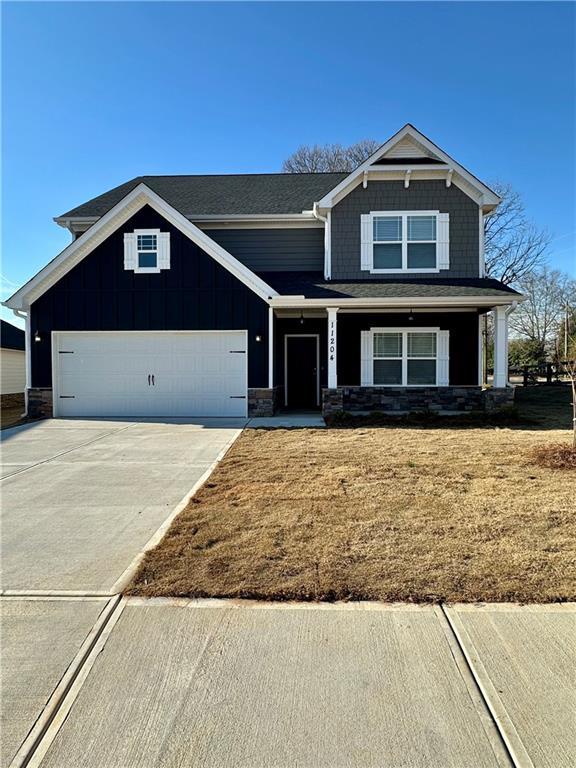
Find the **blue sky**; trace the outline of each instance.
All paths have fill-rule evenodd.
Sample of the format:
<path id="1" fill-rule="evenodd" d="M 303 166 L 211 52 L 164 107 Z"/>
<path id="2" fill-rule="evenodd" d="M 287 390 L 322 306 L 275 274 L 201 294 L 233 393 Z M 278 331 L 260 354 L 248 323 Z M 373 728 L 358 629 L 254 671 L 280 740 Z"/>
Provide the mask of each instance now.
<path id="1" fill-rule="evenodd" d="M 570 3 L 391 3 L 296 3 L 4 2 L 3 7 L 3 236 L 2 299 L 11 293 L 70 242 L 70 237 L 51 218 L 123 181 L 142 174 L 273 172 L 300 143 L 353 142 L 366 136 L 384 141 L 407 121 L 413 124 L 483 180 L 507 180 L 523 195 L 530 216 L 554 235 L 550 263 L 575 274 L 574 38 L 575 6 Z M 2 315 L 13 322 L 14 316 L 3 308 Z"/>

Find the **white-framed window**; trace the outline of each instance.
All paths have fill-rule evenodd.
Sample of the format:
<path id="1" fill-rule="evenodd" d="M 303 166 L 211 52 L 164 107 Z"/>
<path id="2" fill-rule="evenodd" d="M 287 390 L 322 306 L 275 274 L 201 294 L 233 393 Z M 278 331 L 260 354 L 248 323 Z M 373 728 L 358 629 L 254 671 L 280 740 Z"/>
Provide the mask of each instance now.
<path id="1" fill-rule="evenodd" d="M 124 268 L 141 274 L 152 273 L 159 273 L 162 269 L 170 269 L 170 234 L 157 229 L 135 229 L 132 233 L 124 233 Z"/>
<path id="2" fill-rule="evenodd" d="M 390 212 L 373 212 L 361 215 L 361 269 L 375 273 L 430 273 L 449 268 L 449 214 L 436 211 L 392 211 Z"/>
<path id="3" fill-rule="evenodd" d="M 449 332 L 430 327 L 390 328 L 383 327 L 362 331 L 361 346 L 362 386 L 377 386 L 387 387 L 447 386 L 449 381 Z"/>

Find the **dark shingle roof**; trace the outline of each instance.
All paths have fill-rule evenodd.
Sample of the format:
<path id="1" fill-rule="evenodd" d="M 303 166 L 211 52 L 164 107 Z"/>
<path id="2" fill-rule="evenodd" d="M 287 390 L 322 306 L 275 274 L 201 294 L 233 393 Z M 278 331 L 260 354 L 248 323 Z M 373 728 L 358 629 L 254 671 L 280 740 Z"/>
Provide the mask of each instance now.
<path id="1" fill-rule="evenodd" d="M 305 210 L 311 210 L 314 202 L 319 200 L 345 177 L 348 173 L 311 173 L 307 174 L 253 174 L 231 175 L 165 176 L 139 176 L 63 214 L 59 218 L 67 218 L 103 215 L 140 183 L 144 183 L 185 216 L 276 214 L 297 214 Z"/>
<path id="2" fill-rule="evenodd" d="M 395 278 L 372 280 L 340 281 L 325 281 L 322 273 L 308 272 L 263 272 L 258 275 L 281 295 L 303 295 L 307 298 L 329 299 L 356 298 L 381 298 L 404 297 L 408 298 L 427 297 L 491 297 L 520 295 L 517 292 L 497 280 L 489 278 L 473 278 L 467 279 L 435 278 Z"/>
<path id="3" fill-rule="evenodd" d="M 6 321 L 0 319 L 0 346 L 3 348 L 18 350 L 25 350 L 25 334 L 23 330 L 14 326 Z"/>

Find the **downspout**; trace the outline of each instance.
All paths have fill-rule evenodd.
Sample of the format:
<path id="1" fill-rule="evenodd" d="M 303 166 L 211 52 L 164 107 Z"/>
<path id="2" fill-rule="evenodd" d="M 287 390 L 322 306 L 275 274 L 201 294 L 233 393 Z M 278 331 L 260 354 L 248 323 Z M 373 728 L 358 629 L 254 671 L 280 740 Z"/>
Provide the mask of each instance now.
<path id="1" fill-rule="evenodd" d="M 25 393 L 25 408 L 22 416 L 25 417 L 28 415 L 28 402 L 29 390 L 31 386 L 31 343 L 30 322 L 30 318 L 29 314 L 17 309 L 12 309 L 13 313 L 18 317 L 25 320 Z"/>
<path id="2" fill-rule="evenodd" d="M 330 213 L 329 211 L 326 217 L 321 215 L 318 211 L 318 205 L 315 201 L 313 205 L 313 215 L 319 220 L 324 223 L 324 247 L 325 251 L 324 262 L 324 276 L 326 280 L 331 280 L 331 228 Z"/>

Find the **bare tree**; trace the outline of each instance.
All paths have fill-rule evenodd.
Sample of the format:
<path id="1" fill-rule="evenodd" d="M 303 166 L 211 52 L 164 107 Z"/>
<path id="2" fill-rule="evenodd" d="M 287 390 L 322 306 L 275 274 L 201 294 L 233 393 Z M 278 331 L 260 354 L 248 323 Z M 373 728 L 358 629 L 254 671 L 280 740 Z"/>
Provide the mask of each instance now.
<path id="1" fill-rule="evenodd" d="M 510 327 L 521 337 L 535 343 L 545 350 L 556 342 L 557 335 L 563 321 L 568 301 L 576 294 L 576 281 L 560 271 L 543 267 L 524 274 L 522 278 L 515 283 L 518 289 L 526 298 L 510 316 Z"/>
<path id="2" fill-rule="evenodd" d="M 325 145 L 301 146 L 289 157 L 282 163 L 282 172 L 289 173 L 349 172 L 353 170 L 377 150 L 381 143 L 371 139 L 365 139 L 347 147 L 337 144 Z"/>
<path id="3" fill-rule="evenodd" d="M 547 251 L 551 237 L 545 230 L 541 230 L 527 218 L 524 205 L 520 196 L 509 184 L 497 182 L 491 186 L 503 200 L 494 213 L 484 219 L 486 275 L 500 280 L 506 284 L 515 283 L 528 273 L 543 265 L 546 261 Z"/>

